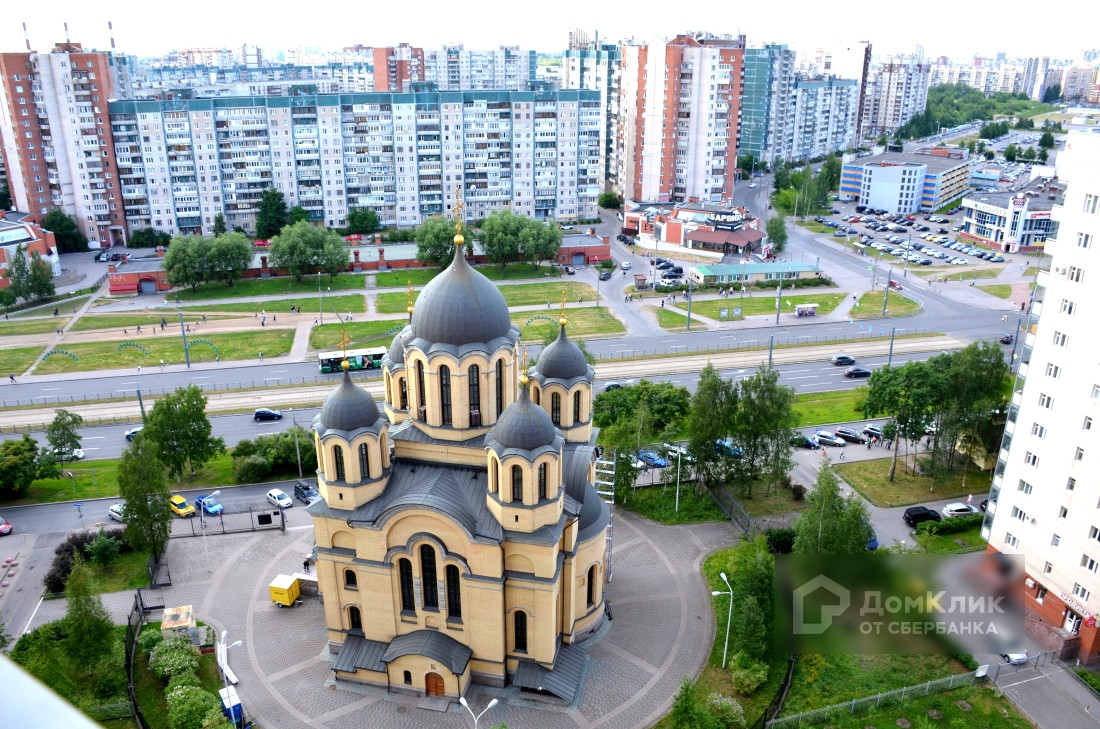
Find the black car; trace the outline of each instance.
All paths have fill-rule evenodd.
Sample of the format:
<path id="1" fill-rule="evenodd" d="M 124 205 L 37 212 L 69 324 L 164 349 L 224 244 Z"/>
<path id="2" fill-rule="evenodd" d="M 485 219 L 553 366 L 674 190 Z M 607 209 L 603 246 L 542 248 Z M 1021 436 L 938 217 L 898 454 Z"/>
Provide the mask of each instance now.
<path id="1" fill-rule="evenodd" d="M 882 427 L 876 424 L 867 424 L 861 431 L 863 435 L 870 437 L 875 437 L 882 439 L 884 435 L 883 432 Z"/>
<path id="2" fill-rule="evenodd" d="M 835 429 L 835 435 L 840 438 L 846 441 L 861 444 L 866 443 L 867 439 L 865 436 L 855 429 L 841 426 Z"/>
<path id="3" fill-rule="evenodd" d="M 841 366 L 849 366 L 855 364 L 855 359 L 848 355 L 840 354 L 832 355 L 831 361 L 834 365 Z"/>
<path id="4" fill-rule="evenodd" d="M 1010 344 L 1013 342 L 1014 336 L 1013 334 L 1009 334 L 1005 333 L 1007 334 L 1002 334 L 999 338 L 1000 343 L 1006 344 Z"/>
<path id="5" fill-rule="evenodd" d="M 845 376 L 849 378 L 866 378 L 871 376 L 871 371 L 867 369 L 858 367 L 851 367 L 844 372 Z"/>
<path id="6" fill-rule="evenodd" d="M 659 270 L 669 270 L 675 267 L 675 264 L 669 261 L 664 261 L 657 264 L 656 267 Z"/>
<path id="7" fill-rule="evenodd" d="M 282 416 L 281 411 L 268 408 L 259 408 L 254 411 L 254 421 L 281 420 Z"/>
<path id="8" fill-rule="evenodd" d="M 681 280 L 683 278 L 683 274 L 673 272 L 669 271 L 662 276 L 662 280 L 669 281 Z"/>
<path id="9" fill-rule="evenodd" d="M 601 271 L 599 274 L 599 280 L 604 281 L 611 279 L 611 273 L 608 271 Z"/>
<path id="10" fill-rule="evenodd" d="M 678 266 L 674 266 L 669 270 L 673 273 L 682 274 L 684 273 L 684 269 L 680 266 L 676 265 Z"/>
<path id="11" fill-rule="evenodd" d="M 816 438 L 799 433 L 792 436 L 790 442 L 792 446 L 800 448 L 812 449 L 815 450 L 821 447 Z"/>
<path id="12" fill-rule="evenodd" d="M 294 489 L 294 497 L 307 504 L 311 504 L 320 498 L 319 494 L 315 487 L 308 481 L 300 480 L 296 482 Z"/>
<path id="13" fill-rule="evenodd" d="M 921 523 L 928 521 L 940 522 L 943 519 L 939 512 L 924 506 L 914 506 L 905 510 L 903 517 L 904 520 L 909 526 L 914 527 Z"/>
<path id="14" fill-rule="evenodd" d="M 940 228 L 936 231 L 940 234 L 946 235 L 950 233 L 949 232 L 946 228 Z"/>
<path id="15" fill-rule="evenodd" d="M 841 211 L 836 209 L 831 209 L 830 214 L 831 214 L 835 215 L 840 214 Z"/>

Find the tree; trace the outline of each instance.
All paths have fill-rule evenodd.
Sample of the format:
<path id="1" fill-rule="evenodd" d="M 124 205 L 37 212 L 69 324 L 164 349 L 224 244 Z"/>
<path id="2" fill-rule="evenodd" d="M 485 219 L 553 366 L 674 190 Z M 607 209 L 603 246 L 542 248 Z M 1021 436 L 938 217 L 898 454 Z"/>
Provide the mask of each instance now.
<path id="1" fill-rule="evenodd" d="M 617 209 L 621 204 L 621 203 L 616 193 L 609 191 L 600 194 L 597 201 L 598 206 L 605 209 Z"/>
<path id="2" fill-rule="evenodd" d="M 0 652 L 5 651 L 11 642 L 11 637 L 7 632 L 5 623 L 2 615 L 0 615 Z"/>
<path id="3" fill-rule="evenodd" d="M 223 213 L 217 213 L 214 217 L 212 232 L 215 237 L 225 234 L 227 230 L 225 219 Z"/>
<path id="4" fill-rule="evenodd" d="M 700 729 L 701 710 L 695 694 L 695 690 L 690 678 L 684 677 L 681 682 L 680 687 L 674 698 L 669 716 L 673 729 Z"/>
<path id="5" fill-rule="evenodd" d="M 369 208 L 351 208 L 348 213 L 348 220 L 347 230 L 348 234 L 369 234 L 379 230 L 381 226 L 379 218 L 376 212 Z"/>
<path id="6" fill-rule="evenodd" d="M 987 161 L 992 161 L 995 157 L 995 152 L 992 150 L 986 150 L 983 155 Z"/>
<path id="7" fill-rule="evenodd" d="M 648 410 L 651 428 L 658 431 L 679 420 L 687 415 L 691 406 L 691 395 L 687 389 L 668 382 L 654 382 L 642 379 L 638 384 L 611 390 L 598 394 L 593 404 L 593 413 L 594 423 L 599 427 L 606 427 L 631 418 L 636 412 L 643 402 Z"/>
<path id="8" fill-rule="evenodd" d="M 785 222 L 785 218 L 781 213 L 768 219 L 765 227 L 769 243 L 773 245 L 773 253 L 777 254 L 783 251 L 788 241 L 788 234 Z"/>
<path id="9" fill-rule="evenodd" d="M 129 248 L 153 248 L 159 246 L 168 246 L 171 241 L 171 237 L 168 233 L 162 232 L 150 227 L 146 227 L 135 231 L 131 234 L 130 239 L 127 244 Z"/>
<path id="10" fill-rule="evenodd" d="M 888 136 L 885 131 L 882 131 L 876 141 L 876 145 L 884 147 L 888 146 L 889 142 Z"/>
<path id="11" fill-rule="evenodd" d="M 722 377 L 709 361 L 701 373 L 691 404 L 686 423 L 686 432 L 689 442 L 689 450 L 696 462 L 696 470 L 705 486 L 717 485 L 725 480 L 729 464 L 721 451 L 716 448 L 716 442 L 728 434 L 732 416 L 737 407 L 737 391 L 731 382 Z"/>
<path id="12" fill-rule="evenodd" d="M 205 240 L 199 236 L 188 235 L 175 238 L 169 244 L 162 264 L 167 274 L 168 281 L 175 286 L 189 286 L 194 290 L 209 278 L 209 265 L 207 258 L 209 248 Z"/>
<path id="13" fill-rule="evenodd" d="M 807 499 L 807 507 L 795 524 L 794 553 L 834 555 L 859 554 L 864 552 L 873 532 L 866 507 L 861 500 L 850 495 L 846 498 L 841 495 L 839 481 L 831 462 L 827 458 L 822 465 L 814 489 Z"/>
<path id="14" fill-rule="evenodd" d="M 737 406 L 729 427 L 733 442 L 742 448 L 744 454 L 733 463 L 741 495 L 751 500 L 753 483 L 765 472 L 772 488 L 777 487 L 793 465 L 790 442 L 795 417 L 793 411 L 794 389 L 778 384 L 779 371 L 761 366 L 752 376 L 742 379 L 738 384 Z"/>
<path id="15" fill-rule="evenodd" d="M 125 532 L 127 542 L 137 551 L 148 551 L 155 556 L 160 554 L 167 543 L 172 516 L 168 505 L 169 493 L 164 474 L 164 466 L 158 455 L 158 443 L 148 436 L 148 426 L 134 438 L 123 452 L 118 465 L 119 495 L 125 500 Z"/>
<path id="16" fill-rule="evenodd" d="M 1040 148 L 1050 150 L 1055 146 L 1055 141 L 1053 135 L 1050 131 L 1044 131 L 1039 140 L 1038 144 Z"/>
<path id="17" fill-rule="evenodd" d="M 0 290 L 0 307 L 9 310 L 14 306 L 17 300 L 16 294 L 12 291 L 10 286 L 7 288 Z"/>
<path id="18" fill-rule="evenodd" d="M 63 466 L 66 458 L 73 458 L 72 454 L 81 447 L 81 437 L 77 429 L 84 423 L 84 419 L 78 414 L 70 412 L 64 409 L 58 409 L 52 422 L 46 427 L 46 438 L 52 449 L 57 455 Z"/>
<path id="19" fill-rule="evenodd" d="M 342 241 L 336 232 L 328 229 L 314 227 L 307 222 L 301 221 L 285 227 L 271 242 L 270 253 L 270 262 L 273 267 L 286 270 L 297 281 L 301 281 L 306 274 L 318 269 L 321 263 L 326 242 L 331 240 L 342 246 Z"/>
<path id="20" fill-rule="evenodd" d="M 521 232 L 527 227 L 526 222 L 542 225 L 526 217 L 517 215 L 510 210 L 493 211 L 483 222 L 480 229 L 479 240 L 487 258 L 491 263 L 498 264 L 503 270 L 509 262 L 514 262 L 519 257 Z"/>
<path id="21" fill-rule="evenodd" d="M 1023 118 L 1018 119 L 1015 125 L 1014 124 L 1014 129 L 1023 130 L 1031 130 L 1035 128 L 1034 121 L 1033 119 L 1028 117 L 1027 118 L 1021 117 Z"/>
<path id="22" fill-rule="evenodd" d="M 325 238 L 317 263 L 318 267 L 330 276 L 330 282 L 339 274 L 347 271 L 349 264 L 349 253 L 343 242 L 338 235 L 334 234 Z"/>
<path id="23" fill-rule="evenodd" d="M 95 593 L 90 569 L 79 554 L 74 554 L 72 569 L 66 583 L 66 614 L 64 620 L 66 636 L 64 640 L 66 653 L 73 661 L 74 665 L 90 668 L 108 654 L 115 639 L 114 627 L 99 595 Z"/>
<path id="24" fill-rule="evenodd" d="M 98 566 L 105 568 L 109 566 L 119 555 L 120 546 L 118 541 L 112 537 L 108 536 L 104 528 L 100 527 L 97 538 L 86 547 L 86 551 L 92 562 Z"/>
<path id="25" fill-rule="evenodd" d="M 55 285 L 53 281 L 53 270 L 52 265 L 36 253 L 32 257 L 29 266 L 29 274 L 27 282 L 27 293 L 32 300 L 39 301 L 44 301 L 54 296 L 56 292 Z"/>
<path id="26" fill-rule="evenodd" d="M 30 267 L 27 254 L 26 244 L 18 244 L 8 265 L 9 289 L 19 298 L 30 300 Z"/>
<path id="27" fill-rule="evenodd" d="M 300 222 L 308 222 L 310 218 L 309 212 L 300 206 L 293 206 L 288 213 L 288 224 L 292 224 Z"/>
<path id="28" fill-rule="evenodd" d="M 830 190 L 839 188 L 841 176 L 842 168 L 841 162 L 834 153 L 830 151 L 826 157 L 819 174 L 824 177 Z"/>
<path id="29" fill-rule="evenodd" d="M 773 189 L 778 193 L 791 187 L 790 171 L 790 167 L 787 161 L 777 156 L 773 164 Z"/>
<path id="30" fill-rule="evenodd" d="M 536 270 L 543 261 L 556 259 L 562 240 L 562 232 L 555 226 L 547 226 L 528 219 L 520 234 L 519 245 L 519 255 L 521 259 L 529 261 Z"/>
<path id="31" fill-rule="evenodd" d="M 38 461 L 39 455 L 38 442 L 24 433 L 21 439 L 13 439 L 0 442 L 0 500 L 10 500 L 20 498 L 25 495 L 30 485 L 38 476 Z"/>
<path id="32" fill-rule="evenodd" d="M 1019 153 L 1019 149 L 1017 145 L 1011 142 L 1005 149 L 1003 153 L 1006 161 L 1011 163 L 1015 162 Z"/>
<path id="33" fill-rule="evenodd" d="M 206 399 L 197 385 L 189 385 L 163 397 L 155 403 L 147 419 L 142 436 L 155 444 L 157 456 L 167 469 L 170 476 L 180 480 L 185 464 L 189 465 L 192 474 L 214 456 L 224 451 L 224 440 L 211 436 L 211 425 L 205 413 Z"/>
<path id="34" fill-rule="evenodd" d="M 256 234 L 258 238 L 269 239 L 279 234 L 282 229 L 288 224 L 288 215 L 286 203 L 282 192 L 274 188 L 267 188 L 262 194 L 256 218 Z"/>
<path id="35" fill-rule="evenodd" d="M 78 252 L 87 249 L 87 239 L 73 218 L 69 216 L 59 207 L 53 207 L 42 220 L 42 227 L 54 233 L 57 244 L 60 252 Z"/>
<path id="36" fill-rule="evenodd" d="M 1045 89 L 1042 99 L 1042 103 L 1047 104 L 1055 102 L 1061 98 L 1061 84 L 1055 84 Z"/>
<path id="37" fill-rule="evenodd" d="M 1020 155 L 1021 159 L 1026 162 L 1031 162 L 1035 160 L 1036 156 L 1036 151 L 1034 147 L 1028 146 Z"/>
<path id="38" fill-rule="evenodd" d="M 763 660 L 770 649 L 774 618 L 775 562 L 765 536 L 757 535 L 754 539 L 744 542 L 736 548 L 732 565 L 730 586 L 735 605 L 743 605 L 748 600 L 752 600 L 761 617 L 760 636 L 746 636 L 746 644 L 736 644 L 734 652 L 745 651 L 754 660 Z"/>
<path id="39" fill-rule="evenodd" d="M 893 482 L 895 475 L 899 443 L 902 438 L 915 442 L 920 439 L 932 417 L 936 402 L 942 397 L 942 392 L 936 385 L 936 374 L 927 361 L 910 361 L 898 367 L 888 365 L 874 372 L 869 381 L 868 391 L 861 410 L 868 418 L 886 415 L 892 418 L 896 433 L 892 449 L 892 458 L 887 480 Z"/>
<path id="40" fill-rule="evenodd" d="M 423 262 L 438 265 L 442 268 L 449 264 L 453 258 L 455 246 L 454 242 L 455 230 L 454 220 L 439 216 L 434 216 L 424 221 L 414 232 L 414 240 L 417 246 L 417 259 Z M 462 234 L 466 242 L 468 255 L 472 250 L 472 241 L 467 227 L 463 223 Z"/>
<path id="41" fill-rule="evenodd" d="M 234 232 L 221 235 L 210 241 L 204 241 L 200 244 L 207 249 L 204 258 L 207 276 L 224 282 L 230 287 L 234 286 L 243 276 L 246 270 L 252 265 L 252 247 L 246 235 Z"/>

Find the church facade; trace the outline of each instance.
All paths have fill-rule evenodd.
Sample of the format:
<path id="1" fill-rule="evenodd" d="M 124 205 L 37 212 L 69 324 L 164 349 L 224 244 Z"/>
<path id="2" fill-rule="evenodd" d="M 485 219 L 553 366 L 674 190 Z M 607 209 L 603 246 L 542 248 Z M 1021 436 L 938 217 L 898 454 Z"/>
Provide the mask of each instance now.
<path id="1" fill-rule="evenodd" d="M 457 235 L 455 260 L 424 289 L 384 360 L 384 411 L 345 374 L 312 424 L 318 456 L 318 486 L 322 499 L 308 508 L 315 527 L 317 573 L 336 678 L 380 686 L 390 690 L 451 697 L 463 696 L 471 681 L 499 686 L 512 683 L 572 700 L 578 688 L 585 655 L 574 644 L 598 630 L 604 619 L 604 557 L 610 513 L 595 489 L 596 432 L 592 425 L 593 372 L 579 348 L 567 338 L 564 310 L 558 339 L 545 348 L 534 366 L 526 368 L 518 350 L 519 334 L 500 291 L 462 257 L 462 236 Z"/>

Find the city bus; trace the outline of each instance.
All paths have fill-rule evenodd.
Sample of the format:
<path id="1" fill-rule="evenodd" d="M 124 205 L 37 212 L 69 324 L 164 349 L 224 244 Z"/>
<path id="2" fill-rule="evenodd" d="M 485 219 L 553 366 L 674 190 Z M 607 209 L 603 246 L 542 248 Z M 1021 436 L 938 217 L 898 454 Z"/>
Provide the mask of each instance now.
<path id="1" fill-rule="evenodd" d="M 353 349 L 347 350 L 346 355 L 351 370 L 371 369 L 381 367 L 381 362 L 388 350 L 384 347 L 371 347 L 373 348 Z M 332 351 L 319 353 L 319 367 L 321 372 L 325 373 L 341 371 L 341 363 L 345 358 L 344 351 Z"/>

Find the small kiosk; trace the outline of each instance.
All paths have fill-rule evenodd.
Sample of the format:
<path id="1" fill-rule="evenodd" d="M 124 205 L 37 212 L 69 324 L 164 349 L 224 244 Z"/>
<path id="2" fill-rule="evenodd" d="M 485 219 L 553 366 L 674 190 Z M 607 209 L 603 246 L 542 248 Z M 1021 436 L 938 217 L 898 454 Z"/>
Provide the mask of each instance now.
<path id="1" fill-rule="evenodd" d="M 816 303 L 806 303 L 804 304 L 796 304 L 794 309 L 796 317 L 812 317 L 816 316 L 816 311 L 819 305 Z"/>

